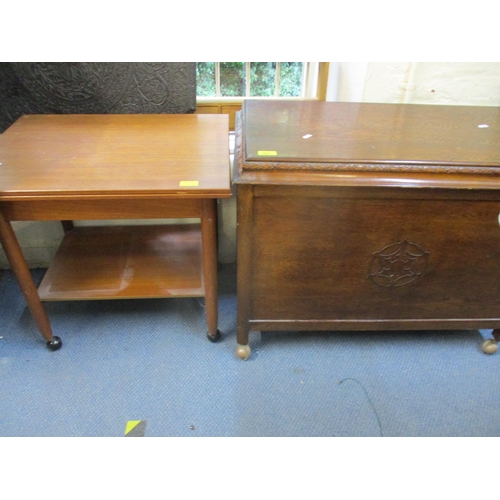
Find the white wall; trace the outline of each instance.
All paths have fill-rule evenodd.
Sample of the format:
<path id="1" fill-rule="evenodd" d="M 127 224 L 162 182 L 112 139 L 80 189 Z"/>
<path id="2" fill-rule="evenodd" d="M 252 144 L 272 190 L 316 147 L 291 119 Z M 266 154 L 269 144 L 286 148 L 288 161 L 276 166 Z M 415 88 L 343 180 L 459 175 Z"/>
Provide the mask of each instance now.
<path id="1" fill-rule="evenodd" d="M 403 103 L 496 106 L 500 106 L 500 62 L 474 62 L 462 63 L 420 62 L 368 63 L 347 62 L 336 63 L 339 83 L 336 95 L 328 95 L 327 100 Z"/>
<path id="2" fill-rule="evenodd" d="M 442 104 L 500 106 L 500 62 L 483 63 L 393 62 L 341 62 L 330 64 L 330 78 L 326 100 L 335 101 Z M 18 222 L 13 225 L 30 267 L 46 267 L 55 252 L 63 234 L 61 226 L 58 222 Z M 224 200 L 219 205 L 220 224 L 219 229 L 219 259 L 222 263 L 235 261 L 236 243 L 236 201 L 234 197 L 230 200 Z M 8 268 L 8 262 L 0 248 L 0 267 Z"/>

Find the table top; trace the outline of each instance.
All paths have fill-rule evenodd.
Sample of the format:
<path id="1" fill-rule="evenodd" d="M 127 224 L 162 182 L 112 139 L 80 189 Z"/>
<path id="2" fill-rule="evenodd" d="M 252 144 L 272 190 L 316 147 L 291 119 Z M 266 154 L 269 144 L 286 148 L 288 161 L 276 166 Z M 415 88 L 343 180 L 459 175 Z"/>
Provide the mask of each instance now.
<path id="1" fill-rule="evenodd" d="M 238 167 L 236 182 L 255 181 L 269 182 L 280 175 L 283 181 L 298 182 L 301 174 L 303 182 L 318 182 L 317 172 L 322 172 L 324 182 L 344 182 L 339 175 L 349 173 L 351 178 L 367 184 L 369 176 L 398 184 L 402 176 L 409 180 L 417 174 L 435 184 L 430 174 L 487 177 L 499 188 L 500 170 L 500 107 L 336 102 L 306 101 L 277 101 L 249 100 L 244 102 L 237 131 Z"/>
<path id="2" fill-rule="evenodd" d="M 147 115 L 136 114 L 83 115 L 26 115 L 20 118 L 0 136 L 0 200 L 41 198 L 123 197 L 150 197 L 159 196 L 183 198 L 188 197 L 222 198 L 231 196 L 228 134 L 228 115 L 161 114 Z"/>
<path id="3" fill-rule="evenodd" d="M 335 162 L 341 161 L 360 162 L 413 163 L 493 165 L 500 168 L 500 107 L 490 107 L 363 103 L 326 102 L 316 101 L 263 101 L 253 100 L 244 103 L 247 161 L 269 161 L 269 153 L 275 154 L 274 161 L 318 161 Z"/>

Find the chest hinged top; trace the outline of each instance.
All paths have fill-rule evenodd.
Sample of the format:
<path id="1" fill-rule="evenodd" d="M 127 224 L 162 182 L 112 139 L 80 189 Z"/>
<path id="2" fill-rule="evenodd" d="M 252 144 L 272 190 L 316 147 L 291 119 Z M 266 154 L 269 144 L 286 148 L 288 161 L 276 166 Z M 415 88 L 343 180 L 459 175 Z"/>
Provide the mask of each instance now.
<path id="1" fill-rule="evenodd" d="M 237 132 L 239 144 L 239 173 L 256 172 L 295 171 L 415 173 L 490 175 L 500 175 L 500 110 L 496 107 L 457 106 L 303 101 L 272 101 L 250 100 L 244 103 Z"/>

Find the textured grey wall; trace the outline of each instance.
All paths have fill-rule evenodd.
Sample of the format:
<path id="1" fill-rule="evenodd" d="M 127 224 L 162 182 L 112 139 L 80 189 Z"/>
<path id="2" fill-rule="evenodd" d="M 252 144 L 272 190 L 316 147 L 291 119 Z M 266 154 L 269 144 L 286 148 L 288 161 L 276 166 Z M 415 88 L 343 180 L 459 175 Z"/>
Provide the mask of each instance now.
<path id="1" fill-rule="evenodd" d="M 22 114 L 49 113 L 194 113 L 196 106 L 196 62 L 167 62 L 165 63 L 0 63 L 0 134 Z"/>

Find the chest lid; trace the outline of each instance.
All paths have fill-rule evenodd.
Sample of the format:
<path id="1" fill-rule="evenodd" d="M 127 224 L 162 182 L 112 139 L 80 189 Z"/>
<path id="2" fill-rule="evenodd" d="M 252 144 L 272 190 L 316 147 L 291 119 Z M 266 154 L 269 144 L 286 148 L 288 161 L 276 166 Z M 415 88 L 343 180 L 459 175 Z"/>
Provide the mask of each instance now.
<path id="1" fill-rule="evenodd" d="M 310 101 L 246 100 L 243 105 L 237 132 L 239 147 L 239 166 L 242 171 L 249 170 L 272 171 L 295 170 L 417 172 L 488 174 L 500 174 L 500 111 L 498 107 L 332 102 Z"/>

